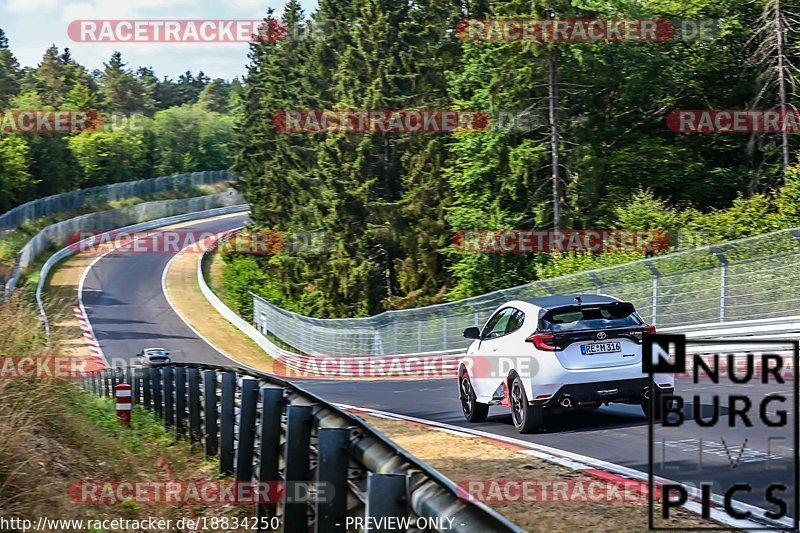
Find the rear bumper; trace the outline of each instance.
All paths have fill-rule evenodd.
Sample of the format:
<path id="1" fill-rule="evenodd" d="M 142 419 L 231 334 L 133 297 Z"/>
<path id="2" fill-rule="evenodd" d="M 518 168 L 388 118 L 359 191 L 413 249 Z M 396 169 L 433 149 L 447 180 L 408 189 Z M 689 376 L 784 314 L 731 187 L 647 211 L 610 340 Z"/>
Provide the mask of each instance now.
<path id="1" fill-rule="evenodd" d="M 583 404 L 591 405 L 599 403 L 611 402 L 620 403 L 640 403 L 644 396 L 644 392 L 650 385 L 649 377 L 642 378 L 571 384 L 566 384 L 560 387 L 551 397 L 541 404 L 545 407 L 558 407 L 562 398 L 569 396 L 574 407 Z M 660 393 L 671 393 L 674 388 L 659 388 Z"/>

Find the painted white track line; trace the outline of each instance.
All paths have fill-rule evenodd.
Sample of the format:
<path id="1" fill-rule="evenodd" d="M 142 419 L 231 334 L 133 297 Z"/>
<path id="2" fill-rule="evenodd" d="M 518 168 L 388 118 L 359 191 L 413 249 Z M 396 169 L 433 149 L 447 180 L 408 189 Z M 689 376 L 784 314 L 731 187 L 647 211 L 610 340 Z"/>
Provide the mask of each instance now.
<path id="1" fill-rule="evenodd" d="M 356 414 L 360 412 L 382 418 L 411 422 L 467 438 L 478 438 L 510 445 L 519 449 L 520 453 L 525 453 L 560 465 L 573 470 L 580 470 L 590 475 L 608 480 L 616 478 L 620 483 L 629 480 L 640 481 L 646 485 L 648 480 L 647 473 L 605 461 L 563 450 L 515 438 L 389 412 L 344 404 L 335 404 L 340 407 Z M 738 510 L 750 511 L 757 520 L 737 520 L 717 508 L 711 508 L 710 513 L 711 518 L 730 527 L 745 530 L 767 526 L 793 528 L 792 519 L 786 518 L 776 521 L 762 518 L 766 510 L 737 500 L 731 500 Z M 689 486 L 685 486 L 691 499 L 682 507 L 699 515 L 702 511 L 699 490 Z M 678 484 L 678 482 L 657 476 L 654 480 L 656 487 L 666 483 Z M 718 507 L 722 507 L 723 497 L 712 494 L 712 502 Z"/>

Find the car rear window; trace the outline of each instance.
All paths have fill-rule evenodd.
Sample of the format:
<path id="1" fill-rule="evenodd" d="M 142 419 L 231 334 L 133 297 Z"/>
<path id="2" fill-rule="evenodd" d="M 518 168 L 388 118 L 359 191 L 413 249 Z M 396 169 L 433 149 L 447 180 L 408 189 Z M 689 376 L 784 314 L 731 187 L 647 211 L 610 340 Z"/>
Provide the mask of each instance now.
<path id="1" fill-rule="evenodd" d="M 541 331 L 556 332 L 638 326 L 644 325 L 643 321 L 636 312 L 632 304 L 623 302 L 618 304 L 570 306 L 549 310 L 540 320 L 539 326 Z"/>

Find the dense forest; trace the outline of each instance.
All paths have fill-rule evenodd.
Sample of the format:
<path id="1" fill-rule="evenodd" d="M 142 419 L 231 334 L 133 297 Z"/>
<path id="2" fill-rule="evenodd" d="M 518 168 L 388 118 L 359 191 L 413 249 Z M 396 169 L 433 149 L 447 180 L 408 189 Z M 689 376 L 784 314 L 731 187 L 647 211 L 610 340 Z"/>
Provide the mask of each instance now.
<path id="1" fill-rule="evenodd" d="M 177 79 L 158 78 L 152 69 L 144 67 L 134 70 L 127 67 L 119 53 L 113 53 L 102 69 L 91 72 L 74 60 L 69 49 L 59 50 L 55 45 L 47 49 L 37 67 L 20 68 L 7 39 L 0 28 L 0 110 L 97 110 L 105 119 L 101 131 L 68 134 L 40 133 L 0 134 L 0 212 L 32 199 L 79 188 L 185 172 L 226 168 L 233 160 L 233 114 L 242 88 L 237 80 L 210 79 L 201 71 L 195 76 L 189 70 Z"/>
<path id="2" fill-rule="evenodd" d="M 325 237 L 322 252 L 285 251 L 267 256 L 227 254 L 224 278 L 226 297 L 247 317 L 251 290 L 286 308 L 318 317 L 359 316 L 462 298 L 539 279 L 637 259 L 644 253 L 463 253 L 449 245 L 455 232 L 479 229 L 662 229 L 676 236 L 671 248 L 720 241 L 800 225 L 800 170 L 796 165 L 798 144 L 793 135 L 750 133 L 691 134 L 671 131 L 666 118 L 676 110 L 795 109 L 800 46 L 794 25 L 796 7 L 781 0 L 537 0 L 531 1 L 455 0 L 320 0 L 314 13 L 304 13 L 297 0 L 290 0 L 280 17 L 283 38 L 252 43 L 242 83 L 186 74 L 175 80 L 157 77 L 151 68 L 127 68 L 118 52 L 99 70 L 90 72 L 74 61 L 68 49 L 49 48 L 36 67 L 20 68 L 5 37 L 0 31 L 0 109 L 98 109 L 111 118 L 101 131 L 67 135 L 0 135 L 0 211 L 39 196 L 87 186 L 186 171 L 231 167 L 243 177 L 243 190 L 253 207 L 254 227 L 286 233 L 317 232 Z M 460 34 L 465 18 L 646 19 L 711 22 L 714 30 L 710 36 L 637 42 L 533 42 L 471 41 Z M 282 110 L 403 110 L 481 110 L 495 119 L 486 131 L 443 133 L 284 133 L 275 123 Z M 265 18 L 275 27 L 271 10 Z"/>
<path id="3" fill-rule="evenodd" d="M 228 296 L 246 316 L 250 289 L 287 308 L 320 317 L 355 316 L 461 298 L 546 277 L 642 257 L 637 253 L 577 254 L 460 253 L 449 246 L 451 234 L 462 229 L 553 228 L 555 205 L 559 208 L 558 228 L 660 228 L 686 237 L 680 241 L 702 244 L 800 224 L 795 139 L 787 135 L 788 166 L 782 156 L 783 140 L 781 134 L 692 134 L 671 132 L 666 119 L 673 110 L 734 109 L 773 109 L 792 108 L 798 42 L 789 5 L 777 0 L 599 0 L 563 1 L 420 0 L 414 3 L 379 0 L 320 0 L 315 13 L 307 14 L 292 0 L 281 17 L 291 39 L 251 45 L 235 169 L 243 175 L 258 226 L 279 231 L 318 230 L 328 237 L 324 254 L 280 253 L 267 257 L 228 256 L 225 283 Z M 570 18 L 646 18 L 713 22 L 714 33 L 705 39 L 674 38 L 651 42 L 495 42 L 459 40 L 459 21 L 493 17 Z M 272 124 L 277 111 L 306 110 L 478 109 L 495 116 L 502 110 L 528 116 L 527 128 L 493 127 L 487 131 L 443 134 L 363 133 L 282 133 Z M 555 147 L 551 145 L 553 124 L 558 128 Z"/>

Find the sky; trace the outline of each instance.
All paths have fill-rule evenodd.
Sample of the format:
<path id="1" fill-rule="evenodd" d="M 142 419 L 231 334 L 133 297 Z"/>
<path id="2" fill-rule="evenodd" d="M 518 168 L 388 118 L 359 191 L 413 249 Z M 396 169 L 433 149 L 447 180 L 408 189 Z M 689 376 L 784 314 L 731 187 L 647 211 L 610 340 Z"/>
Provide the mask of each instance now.
<path id="1" fill-rule="evenodd" d="M 244 74 L 247 61 L 248 43 L 85 43 L 72 41 L 67 32 L 68 24 L 75 20 L 144 20 L 164 19 L 173 20 L 190 19 L 197 20 L 220 19 L 250 20 L 263 18 L 271 6 L 279 16 L 286 0 L 238 0 L 226 4 L 213 0 L 0 0 L 0 26 L 8 37 L 11 50 L 22 66 L 36 66 L 47 48 L 54 43 L 61 50 L 69 46 L 75 60 L 90 70 L 101 68 L 115 50 L 120 51 L 128 68 L 134 69 L 140 66 L 152 67 L 158 77 L 168 76 L 174 78 L 189 69 L 195 74 L 202 69 L 208 77 L 230 79 Z M 307 15 L 316 7 L 316 0 L 300 0 Z"/>

